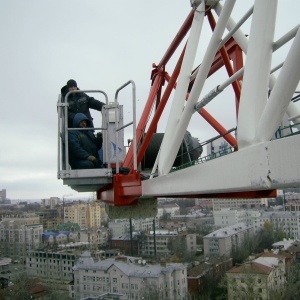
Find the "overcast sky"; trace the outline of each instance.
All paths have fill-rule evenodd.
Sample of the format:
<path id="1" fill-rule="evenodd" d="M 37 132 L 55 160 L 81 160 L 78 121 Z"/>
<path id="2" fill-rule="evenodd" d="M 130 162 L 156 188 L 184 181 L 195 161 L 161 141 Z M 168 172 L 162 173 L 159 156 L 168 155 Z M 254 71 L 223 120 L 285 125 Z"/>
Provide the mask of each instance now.
<path id="1" fill-rule="evenodd" d="M 1 135 L 0 156 L 0 189 L 6 189 L 8 198 L 15 200 L 61 197 L 71 194 L 78 197 L 78 193 L 63 185 L 62 181 L 57 179 L 57 110 L 56 105 L 60 88 L 71 78 L 76 80 L 80 89 L 99 89 L 105 91 L 113 102 L 116 89 L 129 80 L 134 80 L 136 84 L 138 104 L 138 121 L 143 106 L 146 101 L 150 86 L 151 64 L 159 62 L 180 27 L 191 10 L 189 0 L 154 0 L 150 1 L 136 0 L 62 0 L 0 0 L 0 66 L 1 107 L 0 130 Z M 279 0 L 275 40 L 299 23 L 300 0 Z M 193 118 L 190 130 L 193 136 L 197 137 L 202 141 L 217 134 L 211 131 L 205 131 Z M 232 16 L 237 21 L 253 5 L 254 0 L 238 0 Z M 274 66 L 283 60 L 289 46 L 278 52 Z M 227 104 L 219 101 L 216 110 L 223 113 L 228 109 Z M 131 111 L 130 99 L 124 102 L 124 112 L 130 115 Z M 235 123 L 224 118 L 224 125 L 230 129 Z M 175 65 L 172 60 L 166 70 L 171 74 Z M 244 32 L 249 34 L 249 24 L 244 24 Z M 99 100 L 103 100 L 100 95 L 96 96 Z"/>

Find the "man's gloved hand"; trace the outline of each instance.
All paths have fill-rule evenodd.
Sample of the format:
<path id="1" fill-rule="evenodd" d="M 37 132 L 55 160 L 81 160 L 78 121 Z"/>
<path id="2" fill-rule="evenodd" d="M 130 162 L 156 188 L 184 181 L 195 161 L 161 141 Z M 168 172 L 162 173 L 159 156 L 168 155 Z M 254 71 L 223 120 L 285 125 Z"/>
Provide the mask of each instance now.
<path id="1" fill-rule="evenodd" d="M 87 160 L 94 162 L 98 161 L 97 160 L 96 157 L 95 157 L 91 155 L 89 156 L 88 156 Z"/>

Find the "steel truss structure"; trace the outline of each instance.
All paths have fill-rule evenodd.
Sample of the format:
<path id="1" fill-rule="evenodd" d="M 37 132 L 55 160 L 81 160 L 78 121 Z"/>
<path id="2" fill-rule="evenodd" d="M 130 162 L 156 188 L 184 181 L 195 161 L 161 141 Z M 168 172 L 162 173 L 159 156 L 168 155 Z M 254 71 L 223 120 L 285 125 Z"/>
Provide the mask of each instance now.
<path id="1" fill-rule="evenodd" d="M 300 112 L 291 100 L 299 82 L 300 74 L 300 34 L 299 25 L 274 42 L 274 33 L 277 4 L 276 0 L 255 1 L 254 5 L 237 23 L 230 17 L 235 4 L 235 0 L 226 0 L 223 6 L 219 1 L 209 1 L 194 1 L 192 9 L 159 64 L 153 66 L 151 77 L 152 82 L 150 92 L 140 120 L 137 125 L 135 138 L 132 142 L 123 165 L 131 169 L 130 175 L 114 174 L 112 182 L 97 192 L 98 199 L 116 207 L 133 206 L 144 201 L 161 197 L 230 197 L 239 198 L 262 197 L 276 197 L 276 190 L 300 186 L 300 162 L 299 158 L 300 142 Z M 227 141 L 234 151 L 228 155 L 173 172 L 172 167 L 181 142 L 194 114 L 198 114 L 220 134 Z M 205 106 L 229 86 L 233 86 L 237 134 L 236 137 L 206 110 Z M 152 136 L 156 132 L 159 121 L 174 89 L 169 116 L 160 150 L 149 179 L 141 180 L 141 175 L 138 169 Z M 201 63 L 194 69 L 194 64 L 202 33 L 203 22 L 207 19 L 212 30 L 212 35 Z M 202 96 L 205 81 L 224 66 L 229 77 L 205 96 Z M 274 139 L 274 135 L 286 114 L 294 126 L 294 135 L 280 139 Z M 285 60 L 281 65 L 271 69 L 272 54 L 291 39 L 292 43 Z M 171 76 L 166 72 L 167 64 L 189 33 L 187 41 Z M 240 27 L 249 17 L 252 17 L 249 38 L 242 32 Z M 277 78 L 272 73 L 280 67 L 280 72 Z M 154 109 L 152 120 L 148 119 Z M 135 156 L 133 148 L 138 149 Z"/>

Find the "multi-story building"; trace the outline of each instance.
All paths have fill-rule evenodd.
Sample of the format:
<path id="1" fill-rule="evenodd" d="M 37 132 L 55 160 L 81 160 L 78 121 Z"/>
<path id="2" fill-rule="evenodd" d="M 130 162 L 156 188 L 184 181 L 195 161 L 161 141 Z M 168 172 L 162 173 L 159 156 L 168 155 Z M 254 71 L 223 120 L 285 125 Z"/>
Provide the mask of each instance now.
<path id="1" fill-rule="evenodd" d="M 111 238 L 110 244 L 110 248 L 113 249 L 119 249 L 123 254 L 128 255 L 139 255 L 139 235 L 135 233 L 133 233 L 131 238 L 130 234 L 126 234 L 119 236 Z"/>
<path id="2" fill-rule="evenodd" d="M 171 217 L 175 216 L 180 214 L 180 209 L 179 205 L 175 203 L 169 204 L 164 204 L 158 203 L 158 209 L 157 218 L 160 218 L 164 216 L 165 215 L 169 215 Z"/>
<path id="3" fill-rule="evenodd" d="M 92 244 L 99 246 L 107 246 L 108 244 L 108 239 L 110 234 L 110 230 L 107 228 L 101 227 L 94 230 L 95 229 L 83 229 L 76 232 L 78 241 L 81 242 Z"/>
<path id="4" fill-rule="evenodd" d="M 43 207 L 49 207 L 51 209 L 55 208 L 59 203 L 59 200 L 61 200 L 57 197 L 51 197 L 48 199 L 44 199 L 40 200 L 42 201 L 41 203 Z"/>
<path id="5" fill-rule="evenodd" d="M 212 287 L 212 283 L 215 285 L 220 281 L 222 277 L 227 271 L 233 267 L 233 263 L 232 258 L 218 257 L 210 257 L 204 260 L 206 261 L 201 262 L 197 265 L 189 269 L 187 273 L 188 287 L 189 293 L 193 296 L 198 297 L 202 295 L 207 292 Z"/>
<path id="6" fill-rule="evenodd" d="M 201 206 L 203 208 L 201 209 L 210 210 L 214 207 L 213 206 L 212 199 L 195 199 L 195 205 Z"/>
<path id="7" fill-rule="evenodd" d="M 60 216 L 58 209 L 49 209 L 35 213 L 39 216 L 40 220 L 40 222 L 43 226 L 44 230 L 47 230 L 51 228 L 56 228 L 57 226 L 60 222 L 61 221 Z"/>
<path id="8" fill-rule="evenodd" d="M 234 225 L 238 223 L 247 223 L 247 214 L 246 210 L 233 210 L 228 208 L 219 210 L 215 210 L 213 211 L 214 223 L 216 227 L 224 227 Z"/>
<path id="9" fill-rule="evenodd" d="M 112 237 L 115 237 L 124 235 L 129 233 L 130 231 L 130 224 L 129 220 L 125 219 L 114 219 L 116 220 L 111 220 L 108 224 Z"/>
<path id="10" fill-rule="evenodd" d="M 253 235 L 253 227 L 244 223 L 239 223 L 232 226 L 229 226 L 215 231 L 203 237 L 204 251 L 204 256 L 220 256 L 225 255 L 223 256 L 229 257 L 234 249 L 241 246 L 245 239 Z"/>
<path id="11" fill-rule="evenodd" d="M 298 192 L 288 192 L 282 191 L 282 194 L 285 199 L 285 200 L 290 201 L 300 200 L 300 193 Z"/>
<path id="12" fill-rule="evenodd" d="M 271 223 L 275 229 L 279 229 L 285 232 L 287 238 L 296 238 L 300 237 L 300 211 L 294 212 L 287 212 L 282 211 L 278 212 L 275 212 L 270 214 L 270 221 Z"/>
<path id="13" fill-rule="evenodd" d="M 229 225 L 233 225 L 239 223 L 245 223 L 253 227 L 254 232 L 258 232 L 263 229 L 265 224 L 268 223 L 272 224 L 273 228 L 285 232 L 287 238 L 295 238 L 300 237 L 300 211 L 281 211 L 273 212 L 275 211 L 252 210 L 239 210 L 223 209 L 219 211 L 214 211 L 214 218 L 215 226 L 224 227 Z"/>
<path id="14" fill-rule="evenodd" d="M 266 198 L 250 199 L 243 199 L 231 198 L 225 199 L 219 198 L 221 199 L 213 199 L 213 211 L 220 210 L 225 208 L 229 208 L 234 210 L 245 209 L 258 209 L 262 207 L 267 207 L 268 203 Z"/>
<path id="15" fill-rule="evenodd" d="M 173 253 L 174 249 L 173 250 L 172 242 L 176 241 L 177 242 L 184 247 L 186 252 L 195 253 L 197 252 L 196 243 L 196 234 L 179 233 L 176 231 L 162 230 L 158 230 L 154 233 L 153 231 L 147 232 L 142 233 L 139 239 L 139 255 L 144 256 L 170 257 Z"/>
<path id="16" fill-rule="evenodd" d="M 95 202 L 91 203 L 87 202 L 81 202 L 79 203 L 74 203 L 66 204 L 64 207 L 64 222 L 66 222 L 77 223 L 82 229 L 85 228 L 90 228 L 95 227 L 97 228 L 101 226 L 101 215 L 103 211 L 99 204 Z"/>
<path id="17" fill-rule="evenodd" d="M 247 223 L 253 227 L 255 232 L 257 232 L 263 228 L 265 223 L 270 223 L 276 231 L 276 229 L 285 232 L 287 238 L 295 238 L 300 237 L 300 211 L 281 211 L 273 212 L 267 211 L 269 212 L 263 211 L 247 211 L 248 218 Z"/>
<path id="18" fill-rule="evenodd" d="M 70 242 L 77 242 L 77 233 L 72 232 L 68 231 L 61 231 L 53 232 L 49 231 L 51 232 L 44 232 L 42 235 L 42 240 L 44 245 L 47 246 L 55 245 L 66 244 Z"/>
<path id="19" fill-rule="evenodd" d="M 114 219 L 116 220 L 111 220 L 108 224 L 108 226 L 111 231 L 112 237 L 116 237 L 121 236 L 130 232 L 130 221 L 127 219 Z M 132 219 L 131 222 L 132 227 L 132 231 L 140 231 L 138 232 L 154 230 L 153 229 L 153 218 L 147 218 L 143 219 Z M 155 228 L 158 228 L 159 224 L 159 222 L 158 218 L 155 218 L 155 220 L 154 224 Z"/>
<path id="20" fill-rule="evenodd" d="M 285 280 L 285 257 L 283 256 L 272 253 L 265 253 L 261 256 L 231 269 L 226 273 L 227 277 L 228 298 L 229 300 L 238 299 L 275 299 L 275 293 L 279 291 L 284 286 Z"/>
<path id="21" fill-rule="evenodd" d="M 43 226 L 39 222 L 39 218 L 33 214 L 25 214 L 18 216 L 12 216 L 8 218 L 4 218 L 0 223 L 0 249 L 1 255 L 12 258 L 13 260 L 17 260 L 25 262 L 26 256 L 26 252 L 39 247 L 42 243 L 42 238 Z"/>
<path id="22" fill-rule="evenodd" d="M 79 299 L 98 296 L 104 293 L 116 293 L 126 295 L 128 299 L 163 299 L 167 300 L 171 299 L 176 300 L 187 298 L 187 270 L 184 264 L 153 265 L 147 264 L 145 260 L 132 257 L 120 257 L 113 259 L 94 261 L 89 252 L 85 252 L 81 256 L 73 268 L 74 272 L 74 285 L 70 287 L 70 295 L 72 298 Z"/>
<path id="23" fill-rule="evenodd" d="M 288 200 L 285 204 L 285 210 L 288 211 L 300 211 L 300 201 L 299 199 L 297 200 Z"/>
<path id="24" fill-rule="evenodd" d="M 0 203 L 4 203 L 6 200 L 6 189 L 2 189 L 0 192 Z"/>
<path id="25" fill-rule="evenodd" d="M 73 272 L 72 268 L 80 255 L 80 253 L 73 252 L 67 251 L 52 252 L 50 251 L 30 251 L 26 258 L 26 262 L 27 274 L 34 277 L 45 278 L 49 280 L 58 281 L 62 283 L 68 283 L 73 280 Z"/>
<path id="26" fill-rule="evenodd" d="M 187 252 L 195 254 L 197 250 L 196 243 L 196 234 L 182 234 L 185 238 L 185 244 Z"/>

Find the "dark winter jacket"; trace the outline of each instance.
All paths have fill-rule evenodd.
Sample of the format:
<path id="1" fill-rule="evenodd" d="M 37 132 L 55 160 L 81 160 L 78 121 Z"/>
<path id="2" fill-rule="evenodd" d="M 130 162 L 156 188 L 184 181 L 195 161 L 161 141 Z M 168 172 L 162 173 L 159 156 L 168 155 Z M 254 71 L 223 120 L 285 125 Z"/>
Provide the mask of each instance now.
<path id="1" fill-rule="evenodd" d="M 69 161 L 72 168 L 74 160 L 85 160 L 91 155 L 98 158 L 98 151 L 96 143 L 95 137 L 92 130 L 71 130 L 68 135 L 69 149 Z M 74 117 L 73 124 L 73 128 L 79 128 L 79 125 L 82 120 L 87 120 L 87 127 L 91 127 L 91 121 L 82 113 L 77 113 Z"/>
<path id="2" fill-rule="evenodd" d="M 93 123 L 93 119 L 91 116 L 89 108 L 99 111 L 103 110 L 102 109 L 102 106 L 106 104 L 89 96 L 88 95 L 82 92 L 79 93 L 71 93 L 68 97 L 68 127 L 71 128 L 73 123 L 73 119 L 76 113 L 82 113 L 86 115 L 91 122 L 91 126 L 94 127 Z M 63 103 L 65 101 L 65 97 L 68 92 L 68 90 L 67 86 L 64 86 L 61 90 L 62 99 Z"/>

